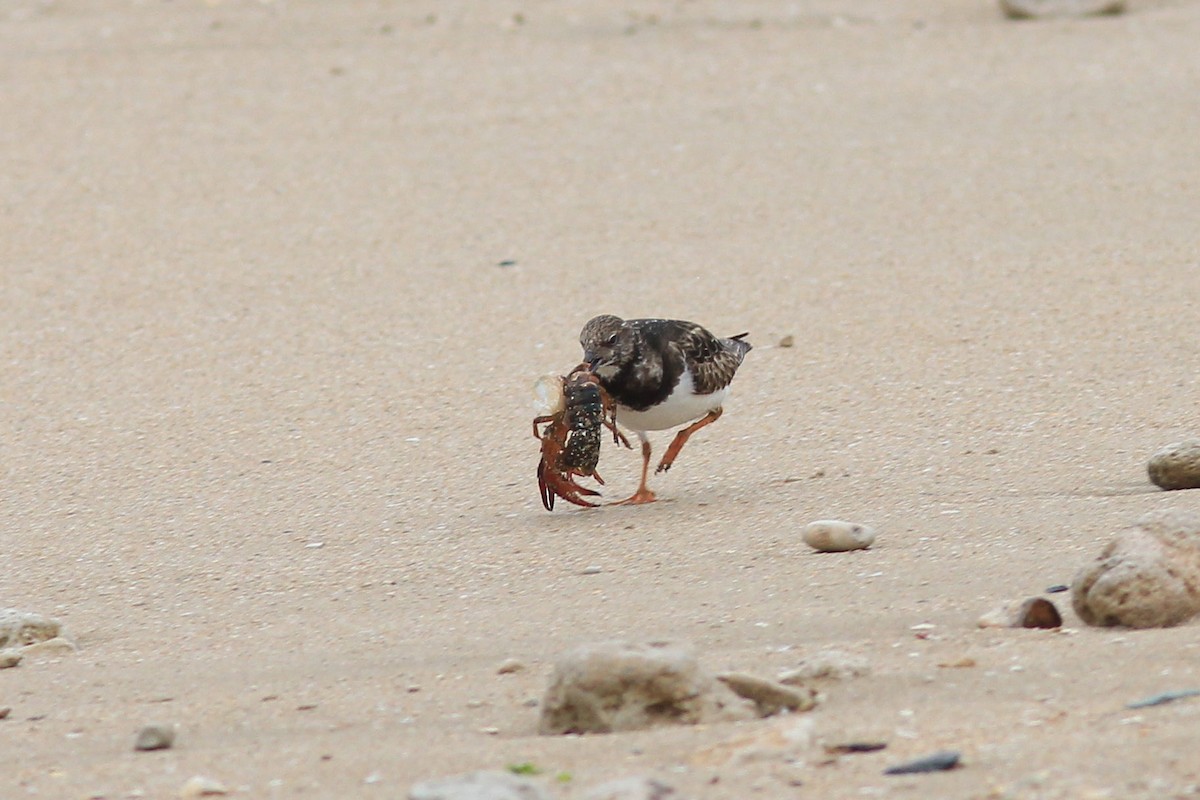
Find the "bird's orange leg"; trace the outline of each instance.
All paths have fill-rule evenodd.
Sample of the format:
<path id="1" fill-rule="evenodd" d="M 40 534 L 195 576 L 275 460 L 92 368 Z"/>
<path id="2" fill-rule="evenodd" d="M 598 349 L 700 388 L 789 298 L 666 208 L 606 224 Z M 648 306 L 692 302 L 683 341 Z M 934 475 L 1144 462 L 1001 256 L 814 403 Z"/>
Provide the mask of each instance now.
<path id="1" fill-rule="evenodd" d="M 642 465 L 641 480 L 638 489 L 632 496 L 618 503 L 619 504 L 641 504 L 653 502 L 657 499 L 655 493 L 650 490 L 647 485 L 648 475 L 648 466 L 650 461 L 651 451 L 651 446 L 648 440 L 643 438 L 642 443 L 643 467 Z"/>
<path id="2" fill-rule="evenodd" d="M 718 407 L 696 422 L 679 432 L 675 437 L 656 469 L 656 474 L 669 470 L 682 448 L 686 443 L 691 435 L 700 429 L 715 422 L 723 414 L 723 409 Z"/>

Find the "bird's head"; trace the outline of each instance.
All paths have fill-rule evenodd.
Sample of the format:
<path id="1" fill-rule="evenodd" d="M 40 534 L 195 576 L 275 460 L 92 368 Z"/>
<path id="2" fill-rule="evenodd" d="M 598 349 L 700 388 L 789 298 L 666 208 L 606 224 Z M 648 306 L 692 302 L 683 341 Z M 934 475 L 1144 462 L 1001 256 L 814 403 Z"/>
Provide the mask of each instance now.
<path id="1" fill-rule="evenodd" d="M 616 374 L 621 365 L 632 359 L 635 354 L 636 346 L 634 330 L 624 319 L 611 315 L 601 315 L 589 320 L 581 330 L 580 341 L 584 353 L 583 358 L 592 372 L 605 377 Z"/>

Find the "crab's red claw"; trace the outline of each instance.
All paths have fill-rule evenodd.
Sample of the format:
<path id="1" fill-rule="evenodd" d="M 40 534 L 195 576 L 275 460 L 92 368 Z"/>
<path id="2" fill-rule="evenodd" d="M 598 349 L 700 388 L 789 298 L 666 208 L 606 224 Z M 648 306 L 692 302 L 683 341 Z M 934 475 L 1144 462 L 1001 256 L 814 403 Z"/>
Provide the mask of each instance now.
<path id="1" fill-rule="evenodd" d="M 565 500 L 573 504 L 584 507 L 597 507 L 596 503 L 585 500 L 576 493 L 568 491 L 559 495 Z M 599 493 L 583 487 L 578 487 L 581 492 L 590 496 L 599 496 Z"/>
<path id="2" fill-rule="evenodd" d="M 584 500 L 582 496 L 595 497 L 601 496 L 598 491 L 577 484 L 570 475 L 565 474 L 551 470 L 547 472 L 539 467 L 539 487 L 541 491 L 544 505 L 548 510 L 552 510 L 556 496 L 561 498 L 573 504 L 585 507 L 596 507 L 597 504 Z"/>
<path id="3" fill-rule="evenodd" d="M 537 470 L 537 475 L 540 494 L 543 506 L 548 511 L 552 511 L 555 503 L 555 494 L 548 485 L 545 478 L 545 467 L 544 463 L 539 463 Z"/>
<path id="4" fill-rule="evenodd" d="M 597 497 L 601 496 L 599 491 L 576 484 L 571 480 L 569 483 L 570 488 L 567 493 L 568 494 L 592 496 Z"/>

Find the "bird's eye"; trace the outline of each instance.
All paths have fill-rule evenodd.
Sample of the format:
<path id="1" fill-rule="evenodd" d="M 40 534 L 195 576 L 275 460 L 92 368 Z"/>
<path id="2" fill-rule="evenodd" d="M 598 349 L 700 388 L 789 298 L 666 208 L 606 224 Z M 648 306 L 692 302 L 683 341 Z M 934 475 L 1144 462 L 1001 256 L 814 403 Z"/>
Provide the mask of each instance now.
<path id="1" fill-rule="evenodd" d="M 618 335 L 614 333 L 615 334 L 610 335 L 606 341 L 607 346 L 611 347 L 616 345 L 618 341 Z"/>

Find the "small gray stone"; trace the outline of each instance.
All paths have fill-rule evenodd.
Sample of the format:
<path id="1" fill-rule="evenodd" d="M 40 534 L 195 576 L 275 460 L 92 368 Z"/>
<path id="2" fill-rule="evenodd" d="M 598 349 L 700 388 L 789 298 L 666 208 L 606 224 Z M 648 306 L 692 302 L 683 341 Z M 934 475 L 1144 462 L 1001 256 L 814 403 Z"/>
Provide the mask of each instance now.
<path id="1" fill-rule="evenodd" d="M 534 781 L 508 773 L 495 771 L 483 771 L 426 781 L 415 784 L 409 789 L 408 800 L 551 800 L 550 796 Z"/>
<path id="2" fill-rule="evenodd" d="M 690 646 L 671 642 L 635 643 L 616 641 L 583 645 L 559 658 L 543 701 L 539 729 L 542 734 L 595 733 L 635 730 L 666 724 L 694 724 L 704 721 L 725 721 L 756 717 L 752 704 L 740 698 L 701 668 Z"/>
<path id="3" fill-rule="evenodd" d="M 6 669 L 18 666 L 23 658 L 22 653 L 16 650 L 5 650 L 0 652 L 0 669 Z"/>
<path id="4" fill-rule="evenodd" d="M 1001 9 L 1008 17 L 1016 19 L 1062 17 L 1074 17 L 1116 14 L 1125 11 L 1125 0 L 1000 0 Z"/>
<path id="5" fill-rule="evenodd" d="M 817 703 L 815 690 L 809 689 L 798 689 L 745 673 L 736 672 L 721 673 L 716 677 L 737 694 L 754 702 L 760 716 L 765 717 L 774 715 L 784 711 L 808 711 L 815 707 Z"/>
<path id="6" fill-rule="evenodd" d="M 1200 439 L 1190 439 L 1167 446 L 1153 455 L 1147 465 L 1148 476 L 1154 484 L 1165 490 L 1175 490 L 1200 488 Z"/>
<path id="7" fill-rule="evenodd" d="M 1200 614 L 1200 513 L 1180 510 L 1163 510 L 1148 514 L 1112 539 L 1096 559 L 1077 575 L 1072 585 L 1072 603 L 1077 614 L 1088 624 L 1097 626 L 1166 627 L 1180 624 Z"/>
<path id="8" fill-rule="evenodd" d="M 869 527 L 855 523 L 836 520 L 819 520 L 807 524 L 801 531 L 802 540 L 815 550 L 822 552 L 842 552 L 869 548 L 875 542 L 875 531 Z"/>
<path id="9" fill-rule="evenodd" d="M 149 751 L 165 749 L 169 749 L 173 744 L 176 734 L 174 727 L 170 725 L 152 724 L 142 728 L 135 741 L 134 749 L 138 751 Z"/>
<path id="10" fill-rule="evenodd" d="M 587 791 L 583 796 L 582 800 L 662 800 L 676 796 L 674 788 L 656 779 L 647 777 L 631 777 L 607 782 Z"/>

